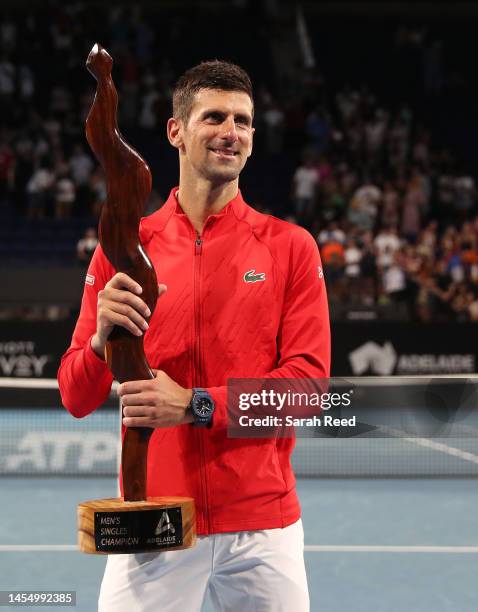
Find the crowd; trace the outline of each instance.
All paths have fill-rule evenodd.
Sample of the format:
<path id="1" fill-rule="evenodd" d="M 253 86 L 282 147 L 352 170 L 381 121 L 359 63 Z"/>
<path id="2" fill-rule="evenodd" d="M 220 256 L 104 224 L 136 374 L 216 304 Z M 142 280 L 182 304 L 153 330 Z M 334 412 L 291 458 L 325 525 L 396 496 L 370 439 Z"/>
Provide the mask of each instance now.
<path id="1" fill-rule="evenodd" d="M 395 108 L 380 103 L 369 87 L 343 87 L 334 93 L 318 68 L 297 70 L 296 94 L 280 97 L 260 84 L 256 89 L 257 151 L 272 159 L 288 156 L 300 160 L 292 173 L 290 194 L 285 193 L 278 212 L 272 202 L 264 202 L 264 208 L 307 227 L 318 239 L 331 301 L 372 308 L 386 304 L 410 318 L 478 320 L 478 236 L 477 195 L 474 178 L 449 150 L 433 147 L 433 136 L 416 110 L 404 102 Z M 49 13 L 30 12 L 27 17 L 0 16 L 0 212 L 9 208 L 16 216 L 33 222 L 47 217 L 62 220 L 81 215 L 95 223 L 106 195 L 105 177 L 84 141 L 83 124 L 93 99 L 95 84 L 84 68 L 88 39 L 85 33 L 94 29 L 88 7 L 81 2 L 55 6 Z M 140 128 L 156 140 L 170 112 L 170 97 L 175 71 L 163 50 L 169 39 L 179 37 L 180 22 L 162 35 L 140 8 L 119 7 L 100 10 L 96 23 L 104 27 L 103 37 L 115 59 L 115 80 L 120 96 L 120 126 Z M 432 53 L 441 46 L 435 41 L 424 50 L 423 90 L 439 90 L 445 78 L 441 69 L 441 53 Z M 97 236 L 92 227 L 78 244 L 77 260 L 86 265 Z M 161 206 L 162 198 L 154 191 L 147 212 Z M 430 64 L 438 76 L 430 85 Z M 397 39 L 409 40 L 399 28 Z"/>
<path id="2" fill-rule="evenodd" d="M 370 92 L 345 89 L 337 94 L 331 106 L 311 111 L 306 120 L 307 129 L 302 161 L 295 171 L 292 181 L 294 220 L 310 229 L 316 236 L 320 248 L 331 300 L 361 307 L 387 306 L 405 318 L 423 320 L 478 320 L 478 212 L 475 180 L 448 150 L 434 149 L 432 135 L 406 105 L 395 112 L 380 107 Z"/>
<path id="3" fill-rule="evenodd" d="M 84 67 L 92 35 L 106 41 L 115 61 L 115 80 L 121 99 L 119 123 L 122 127 L 135 126 L 147 131 L 155 130 L 168 114 L 171 86 L 174 76 L 169 63 L 163 59 L 158 63 L 154 53 L 158 35 L 138 8 L 128 9 L 121 6 L 109 9 L 95 7 L 94 13 L 100 25 L 90 24 L 92 7 L 82 2 L 50 6 L 49 10 L 33 10 L 28 14 L 0 15 L 0 201 L 3 208 L 12 208 L 15 215 L 33 221 L 47 217 L 61 220 L 75 216 L 97 218 L 106 194 L 105 179 L 85 140 L 83 126 L 94 96 L 95 83 Z"/>

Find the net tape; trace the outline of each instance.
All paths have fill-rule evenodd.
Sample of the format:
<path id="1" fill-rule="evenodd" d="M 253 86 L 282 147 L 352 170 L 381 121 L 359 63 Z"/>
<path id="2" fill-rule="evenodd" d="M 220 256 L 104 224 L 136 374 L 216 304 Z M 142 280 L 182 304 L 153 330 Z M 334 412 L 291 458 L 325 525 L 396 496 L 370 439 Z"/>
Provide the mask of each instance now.
<path id="1" fill-rule="evenodd" d="M 0 476 L 117 476 L 120 454 L 120 423 L 117 398 L 114 391 L 105 404 L 84 419 L 75 419 L 62 407 L 56 380 L 0 379 Z M 296 475 L 300 477 L 401 477 L 430 476 L 478 476 L 478 403 L 474 394 L 478 386 L 478 377 L 441 377 L 441 381 L 450 380 L 445 396 L 449 405 L 458 397 L 456 384 L 472 385 L 473 393 L 467 399 L 466 419 L 460 418 L 446 436 L 409 434 L 407 427 L 385 426 L 364 436 L 343 437 L 339 432 L 332 436 L 314 430 L 306 431 L 297 439 L 292 461 Z M 373 378 L 367 379 L 369 386 L 378 385 L 391 390 L 406 383 L 390 376 L 390 380 Z M 425 386 L 431 379 L 422 379 Z"/>

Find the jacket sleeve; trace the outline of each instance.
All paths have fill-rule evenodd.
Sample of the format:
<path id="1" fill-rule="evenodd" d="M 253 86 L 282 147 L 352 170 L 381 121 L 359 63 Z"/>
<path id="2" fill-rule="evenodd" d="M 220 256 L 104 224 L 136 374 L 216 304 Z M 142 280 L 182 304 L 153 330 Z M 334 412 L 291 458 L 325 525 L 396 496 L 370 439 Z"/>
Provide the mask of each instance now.
<path id="1" fill-rule="evenodd" d="M 309 233 L 302 229 L 294 236 L 289 253 L 290 262 L 285 291 L 282 315 L 277 337 L 278 363 L 276 368 L 264 374 L 262 378 L 287 378 L 291 379 L 304 378 L 328 378 L 330 374 L 330 354 L 331 350 L 329 314 L 325 283 L 320 256 L 316 242 Z M 227 427 L 227 385 L 208 389 L 215 403 L 214 427 Z"/>
<path id="2" fill-rule="evenodd" d="M 106 258 L 99 245 L 94 254 L 87 272 L 80 312 L 70 346 L 62 358 L 58 374 L 59 387 L 63 405 L 74 416 L 78 418 L 84 417 L 93 411 L 106 400 L 110 391 L 113 378 L 104 360 L 97 356 L 91 347 L 91 339 L 96 331 L 97 299 L 100 291 L 114 274 L 114 269 Z"/>

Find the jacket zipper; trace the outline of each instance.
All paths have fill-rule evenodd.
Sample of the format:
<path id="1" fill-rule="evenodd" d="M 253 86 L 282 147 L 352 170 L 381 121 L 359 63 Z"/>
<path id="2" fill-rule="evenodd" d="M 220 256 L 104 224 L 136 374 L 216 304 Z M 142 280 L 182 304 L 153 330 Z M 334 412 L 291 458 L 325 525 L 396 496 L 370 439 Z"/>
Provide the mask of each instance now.
<path id="1" fill-rule="evenodd" d="M 196 338 L 194 351 L 195 355 L 194 364 L 195 368 L 194 385 L 200 387 L 202 383 L 201 341 L 201 321 L 200 298 L 201 264 L 201 259 L 203 240 L 197 232 L 195 242 L 195 268 L 194 285 L 194 302 L 195 324 Z M 200 465 L 203 487 L 203 505 L 205 510 L 206 532 L 210 533 L 210 527 L 207 478 L 206 471 L 205 443 L 202 431 L 198 431 L 200 456 Z"/>

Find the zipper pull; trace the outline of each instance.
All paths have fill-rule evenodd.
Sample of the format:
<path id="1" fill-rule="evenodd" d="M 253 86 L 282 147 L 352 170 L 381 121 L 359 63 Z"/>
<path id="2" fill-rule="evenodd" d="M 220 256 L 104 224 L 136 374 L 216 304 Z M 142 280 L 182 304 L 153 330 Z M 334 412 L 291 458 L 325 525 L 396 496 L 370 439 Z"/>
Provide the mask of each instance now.
<path id="1" fill-rule="evenodd" d="M 200 255 L 201 253 L 202 245 L 202 241 L 200 237 L 198 236 L 195 241 L 195 253 L 196 255 Z"/>

